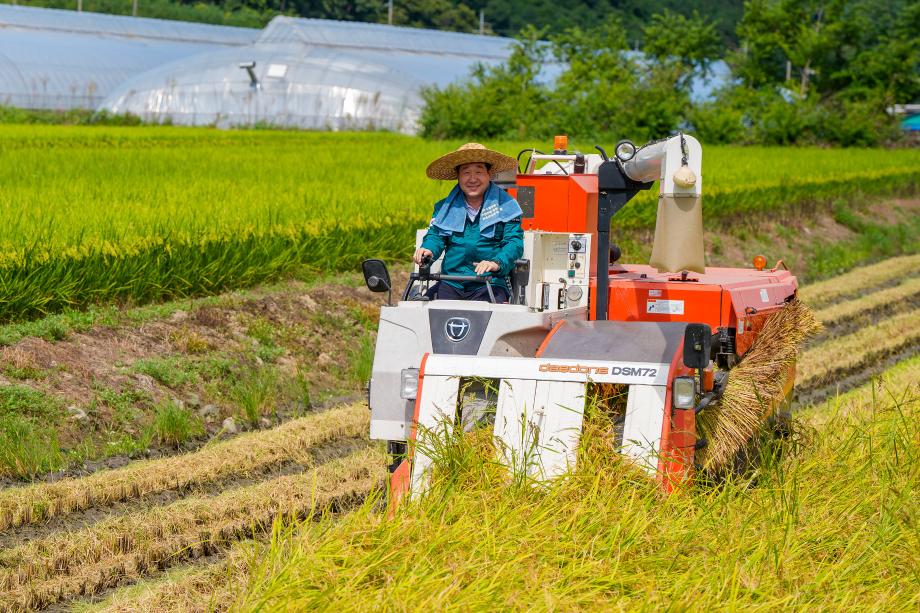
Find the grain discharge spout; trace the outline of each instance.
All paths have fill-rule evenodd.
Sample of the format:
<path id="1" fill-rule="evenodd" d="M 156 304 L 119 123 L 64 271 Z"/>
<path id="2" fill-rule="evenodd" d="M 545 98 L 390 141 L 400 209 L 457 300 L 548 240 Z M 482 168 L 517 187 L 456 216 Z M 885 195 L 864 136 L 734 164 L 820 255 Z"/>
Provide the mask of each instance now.
<path id="1" fill-rule="evenodd" d="M 676 272 L 686 270 L 701 273 L 705 272 L 701 195 L 701 146 L 693 136 L 679 135 L 648 144 L 637 150 L 631 159 L 623 163 L 623 170 L 628 177 L 639 182 L 661 181 L 655 233 L 650 265 L 661 271 Z"/>

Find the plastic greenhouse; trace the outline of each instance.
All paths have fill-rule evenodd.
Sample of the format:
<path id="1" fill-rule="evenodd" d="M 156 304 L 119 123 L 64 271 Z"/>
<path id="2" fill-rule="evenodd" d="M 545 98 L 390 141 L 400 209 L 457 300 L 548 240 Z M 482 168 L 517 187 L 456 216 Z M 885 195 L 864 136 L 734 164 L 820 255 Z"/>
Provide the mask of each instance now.
<path id="1" fill-rule="evenodd" d="M 0 104 L 29 108 L 88 108 L 135 114 L 150 122 L 222 126 L 264 124 L 319 129 L 384 129 L 414 133 L 422 103 L 419 90 L 425 85 L 445 85 L 468 75 L 476 63 L 498 63 L 509 56 L 513 43 L 512 39 L 364 23 L 278 17 L 261 30 L 16 6 L 0 5 Z"/>
<path id="2" fill-rule="evenodd" d="M 0 4 L 0 104 L 25 108 L 55 109 L 96 108 L 115 87 L 137 74 L 172 61 L 227 47 L 250 44 L 258 37 L 259 30 L 116 16 L 91 13 L 5 5 Z"/>

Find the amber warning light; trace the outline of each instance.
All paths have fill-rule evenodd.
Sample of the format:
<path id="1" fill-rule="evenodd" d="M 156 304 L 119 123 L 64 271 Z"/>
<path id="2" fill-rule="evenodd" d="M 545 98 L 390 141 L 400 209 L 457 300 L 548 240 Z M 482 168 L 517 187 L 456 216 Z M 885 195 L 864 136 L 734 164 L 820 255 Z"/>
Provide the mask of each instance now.
<path id="1" fill-rule="evenodd" d="M 567 151 L 568 145 L 568 139 L 566 135 L 556 135 L 554 138 L 554 153 L 559 154 L 563 154 Z"/>
<path id="2" fill-rule="evenodd" d="M 760 271 L 764 270 L 765 266 L 766 266 L 767 262 L 766 258 L 762 255 L 758 255 L 753 258 L 753 264 L 756 270 Z"/>

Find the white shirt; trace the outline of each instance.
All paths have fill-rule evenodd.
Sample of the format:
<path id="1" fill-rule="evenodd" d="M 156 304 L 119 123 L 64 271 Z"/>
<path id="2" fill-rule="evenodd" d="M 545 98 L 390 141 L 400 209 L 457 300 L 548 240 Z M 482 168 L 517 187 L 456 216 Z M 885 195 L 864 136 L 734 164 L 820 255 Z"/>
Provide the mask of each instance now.
<path id="1" fill-rule="evenodd" d="M 475 208 L 471 207 L 464 197 L 464 201 L 466 206 L 467 214 L 470 221 L 474 221 L 480 210 L 482 206 Z"/>

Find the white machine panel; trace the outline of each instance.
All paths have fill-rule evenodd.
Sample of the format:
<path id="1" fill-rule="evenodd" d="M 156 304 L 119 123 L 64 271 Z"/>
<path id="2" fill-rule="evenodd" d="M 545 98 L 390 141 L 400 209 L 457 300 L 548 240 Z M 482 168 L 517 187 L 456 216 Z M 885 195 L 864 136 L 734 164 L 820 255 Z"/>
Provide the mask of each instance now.
<path id="1" fill-rule="evenodd" d="M 629 387 L 623 434 L 622 453 L 635 459 L 638 464 L 652 474 L 656 473 L 664 415 L 666 388 L 662 386 L 634 385 Z"/>
<path id="2" fill-rule="evenodd" d="M 533 459 L 533 450 L 536 443 L 532 429 L 526 428 L 528 407 L 532 407 L 536 393 L 537 380 L 506 380 L 502 379 L 500 384 L 495 417 L 494 435 L 501 443 L 499 451 L 505 464 L 513 471 L 524 470 Z"/>
<path id="3" fill-rule="evenodd" d="M 561 475 L 576 464 L 577 450 L 580 440 L 585 403 L 586 384 L 574 382 L 559 382 L 537 381 L 533 410 L 528 417 L 528 423 L 532 424 L 539 436 L 532 475 L 540 479 L 548 479 Z"/>
<path id="4" fill-rule="evenodd" d="M 411 490 L 415 495 L 423 492 L 429 480 L 432 460 L 430 456 L 431 448 L 431 437 L 439 435 L 449 435 L 452 429 L 457 408 L 460 378 L 455 376 L 435 376 L 426 374 L 423 387 L 418 422 L 417 439 L 418 443 L 415 450 L 411 476 Z"/>
<path id="5" fill-rule="evenodd" d="M 587 382 L 594 381 L 630 384 L 624 425 L 623 452 L 652 474 L 656 471 L 664 414 L 668 364 L 630 365 L 610 362 L 441 355 L 428 355 L 419 404 L 419 441 L 412 466 L 411 487 L 414 496 L 424 491 L 432 465 L 430 435 L 449 435 L 456 422 L 459 383 L 463 377 L 487 377 L 500 379 L 493 432 L 504 464 L 513 472 L 544 480 L 559 476 L 575 464 L 582 428 Z M 596 375 L 597 370 L 605 368 L 609 372 Z M 615 368 L 618 374 L 609 374 Z"/>

